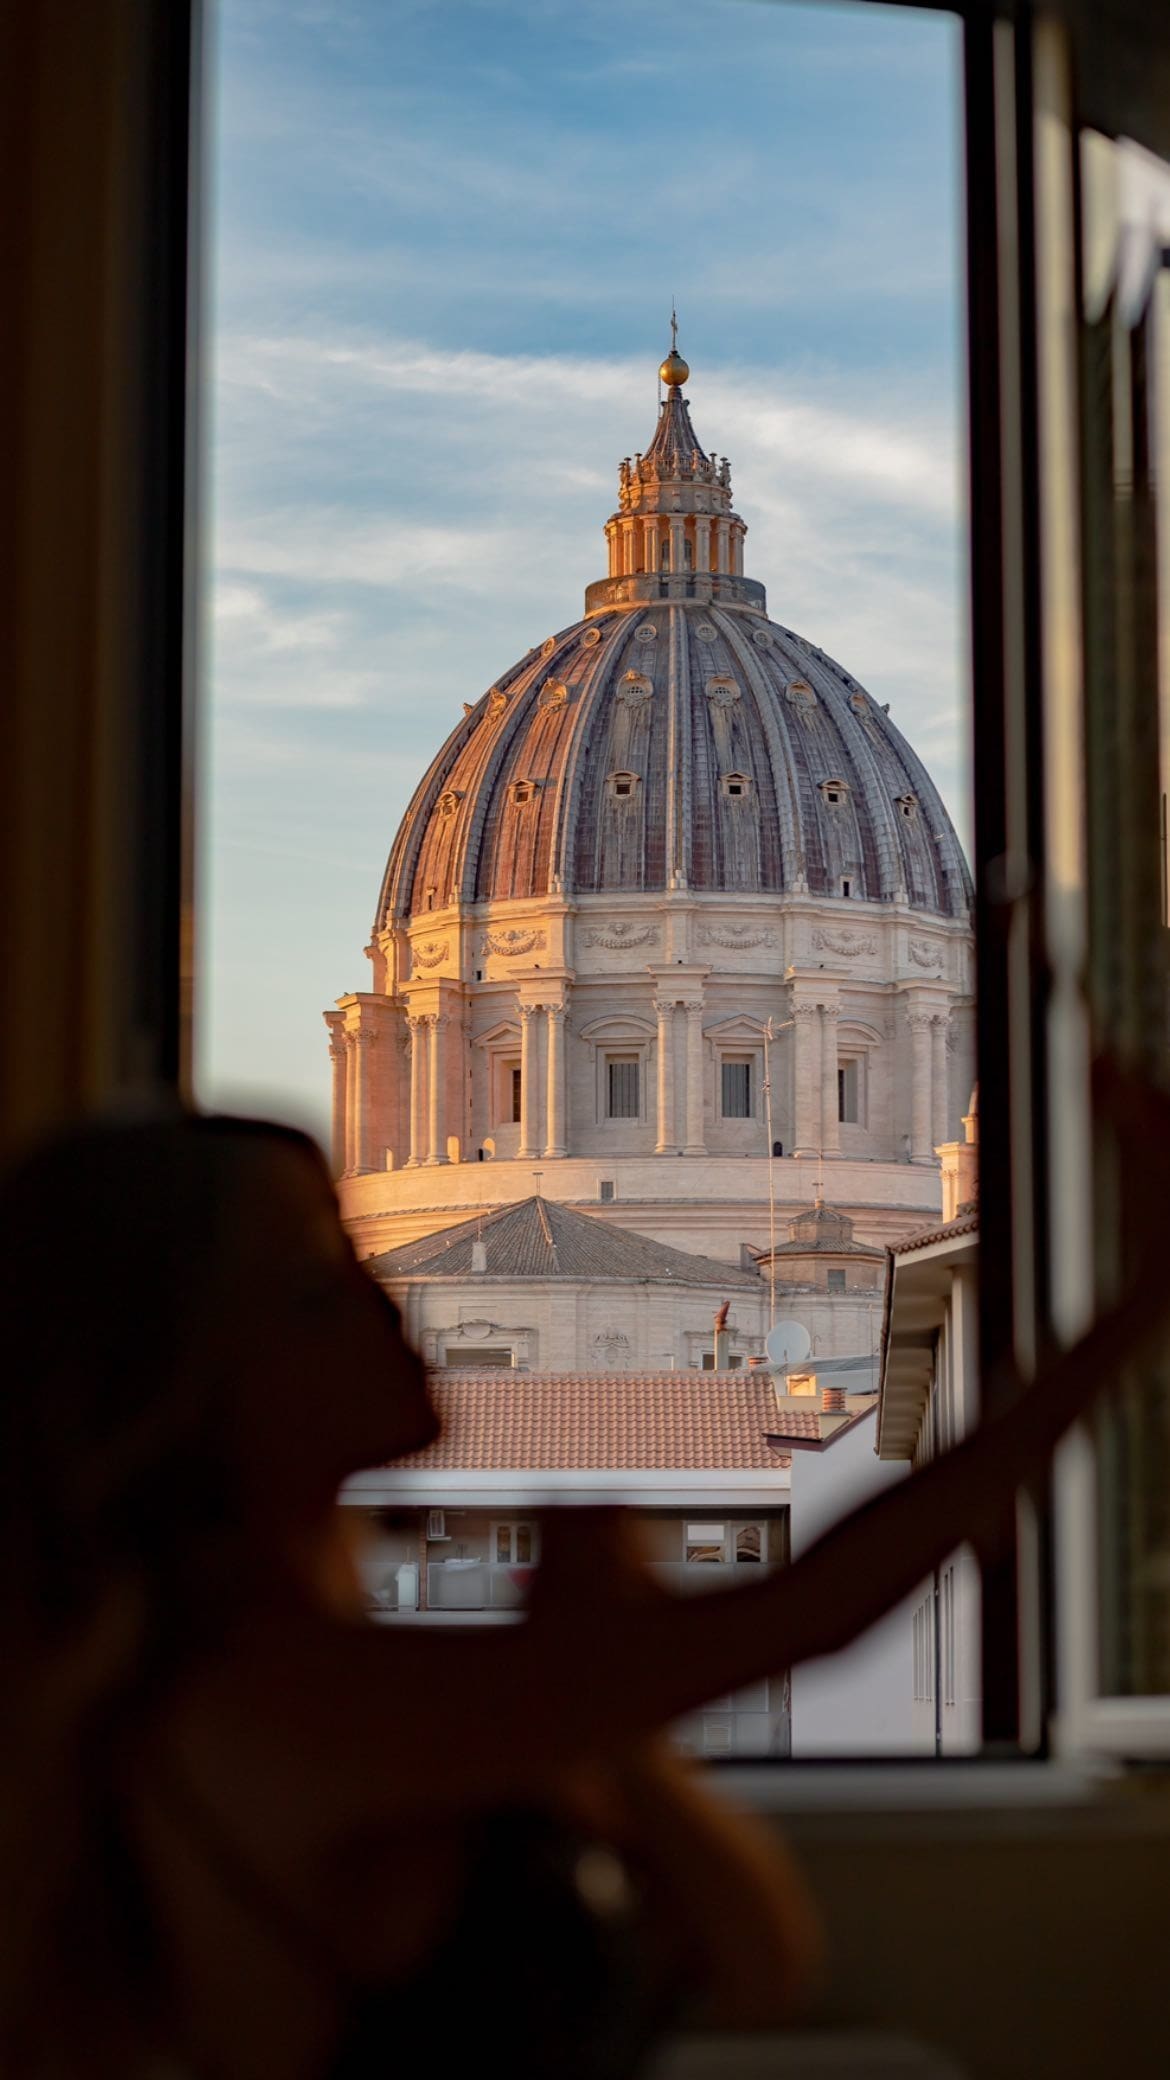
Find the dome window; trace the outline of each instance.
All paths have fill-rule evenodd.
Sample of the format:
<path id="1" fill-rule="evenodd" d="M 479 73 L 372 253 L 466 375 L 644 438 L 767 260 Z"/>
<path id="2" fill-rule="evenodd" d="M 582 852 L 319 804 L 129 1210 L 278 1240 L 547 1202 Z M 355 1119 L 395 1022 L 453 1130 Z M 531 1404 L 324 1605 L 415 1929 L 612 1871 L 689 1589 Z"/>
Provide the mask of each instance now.
<path id="1" fill-rule="evenodd" d="M 636 796 L 640 787 L 640 776 L 630 771 L 618 771 L 609 776 L 608 791 L 612 798 L 623 800 L 630 800 Z"/>
<path id="2" fill-rule="evenodd" d="M 721 776 L 722 791 L 727 798 L 744 798 L 751 792 L 751 780 L 746 774 L 735 772 Z"/>
<path id="3" fill-rule="evenodd" d="M 845 802 L 849 793 L 848 784 L 839 778 L 829 778 L 820 783 L 820 790 L 825 801 L 830 807 L 839 807 Z"/>
<path id="4" fill-rule="evenodd" d="M 448 817 L 454 814 L 461 798 L 460 791 L 453 789 L 447 789 L 439 796 L 437 805 L 440 816 Z"/>
<path id="5" fill-rule="evenodd" d="M 518 780 L 511 785 L 508 791 L 508 799 L 512 805 L 520 807 L 529 804 L 532 800 L 536 792 L 537 783 L 530 780 Z"/>
<path id="6" fill-rule="evenodd" d="M 916 796 L 911 793 L 898 798 L 896 805 L 904 819 L 911 822 L 915 818 L 918 806 Z"/>

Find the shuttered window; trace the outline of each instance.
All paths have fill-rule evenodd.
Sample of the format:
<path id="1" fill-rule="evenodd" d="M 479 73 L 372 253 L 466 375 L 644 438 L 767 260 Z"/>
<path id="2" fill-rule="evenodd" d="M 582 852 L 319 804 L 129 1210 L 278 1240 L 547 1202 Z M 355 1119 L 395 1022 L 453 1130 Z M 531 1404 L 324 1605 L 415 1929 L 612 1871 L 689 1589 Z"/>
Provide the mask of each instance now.
<path id="1" fill-rule="evenodd" d="M 637 1057 L 610 1057 L 607 1062 L 607 1116 L 612 1119 L 637 1119 L 639 1115 L 639 1063 Z"/>
<path id="2" fill-rule="evenodd" d="M 751 1067 L 750 1060 L 724 1059 L 721 1066 L 722 1092 L 722 1117 L 743 1119 L 752 1117 Z"/>

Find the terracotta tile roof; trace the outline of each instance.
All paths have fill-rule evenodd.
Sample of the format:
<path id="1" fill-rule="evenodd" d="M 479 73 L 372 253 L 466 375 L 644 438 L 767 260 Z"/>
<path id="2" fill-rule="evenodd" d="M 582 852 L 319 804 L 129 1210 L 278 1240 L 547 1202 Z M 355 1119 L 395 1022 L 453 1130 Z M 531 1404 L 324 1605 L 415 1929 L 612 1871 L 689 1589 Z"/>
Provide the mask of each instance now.
<path id="1" fill-rule="evenodd" d="M 892 1245 L 891 1254 L 899 1256 L 948 1240 L 979 1233 L 979 1214 L 977 1209 L 962 1213 L 950 1222 L 938 1225 L 930 1229 L 916 1232 Z"/>
<path id="2" fill-rule="evenodd" d="M 816 1410 L 780 1416 L 771 1379 L 764 1373 L 673 1372 L 662 1374 L 541 1374 L 494 1370 L 478 1374 L 431 1375 L 430 1389 L 444 1426 L 435 1444 L 399 1463 L 415 1470 L 578 1470 L 619 1471 L 663 1469 L 777 1471 L 790 1461 L 766 1436 L 820 1436 Z"/>
<path id="3" fill-rule="evenodd" d="M 410 1277 L 494 1277 L 547 1279 L 597 1279 L 714 1287 L 721 1293 L 747 1289 L 760 1293 L 759 1274 L 659 1243 L 643 1235 L 535 1195 L 457 1223 L 370 1258 L 366 1264 L 376 1277 L 391 1283 Z M 485 1272 L 474 1273 L 471 1253 L 476 1242 L 484 1243 Z"/>

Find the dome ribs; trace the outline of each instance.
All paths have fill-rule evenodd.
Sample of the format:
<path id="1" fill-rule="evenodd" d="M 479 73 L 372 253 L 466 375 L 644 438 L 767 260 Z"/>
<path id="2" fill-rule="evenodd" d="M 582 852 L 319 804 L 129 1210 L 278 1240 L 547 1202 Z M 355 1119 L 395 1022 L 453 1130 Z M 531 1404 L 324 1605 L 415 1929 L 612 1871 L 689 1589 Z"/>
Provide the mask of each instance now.
<path id="1" fill-rule="evenodd" d="M 514 667 L 455 729 L 428 770 L 397 836 L 384 877 L 375 929 L 450 903 L 532 899 L 551 894 L 664 891 L 677 883 L 700 892 L 845 894 L 961 919 L 969 910 L 970 882 L 961 849 L 927 770 L 880 706 L 824 653 L 753 612 L 664 601 L 610 619 L 579 622 Z M 843 782 L 841 801 L 827 799 L 825 782 Z"/>
<path id="2" fill-rule="evenodd" d="M 769 675 L 761 653 L 747 640 L 741 618 L 724 613 L 713 616 L 726 644 L 731 670 L 747 689 L 762 741 L 756 769 L 767 787 L 767 802 L 761 786 L 760 810 L 761 844 L 761 886 L 768 891 L 801 891 L 807 886 L 807 864 L 804 842 L 805 819 L 801 811 L 797 749 L 787 715 L 783 708 L 781 688 Z"/>

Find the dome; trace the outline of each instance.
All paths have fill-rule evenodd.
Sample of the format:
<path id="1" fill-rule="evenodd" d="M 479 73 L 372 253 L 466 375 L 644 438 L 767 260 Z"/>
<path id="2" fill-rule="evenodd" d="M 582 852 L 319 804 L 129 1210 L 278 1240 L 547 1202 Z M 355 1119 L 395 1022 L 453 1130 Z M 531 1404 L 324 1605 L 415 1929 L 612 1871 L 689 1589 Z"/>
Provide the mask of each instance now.
<path id="1" fill-rule="evenodd" d="M 377 927 L 450 904 L 680 887 L 713 892 L 796 892 L 888 902 L 955 918 L 967 915 L 970 889 L 961 847 L 924 765 L 881 707 L 831 657 L 757 611 L 670 600 L 631 611 L 587 616 L 506 672 L 447 740 L 412 801 L 388 865 Z"/>
<path id="2" fill-rule="evenodd" d="M 584 616 L 529 651 L 470 706 L 417 789 L 393 849 L 382 886 L 375 933 L 447 905 L 686 888 L 699 892 L 845 896 L 955 918 L 967 917 L 972 888 L 958 839 L 927 770 L 885 711 L 850 673 L 809 640 L 767 617 L 764 587 L 742 574 L 744 523 L 731 509 L 730 465 L 700 448 L 680 386 L 669 388 L 649 449 L 619 467 L 619 508 L 607 524 L 610 574 L 587 588 Z"/>

